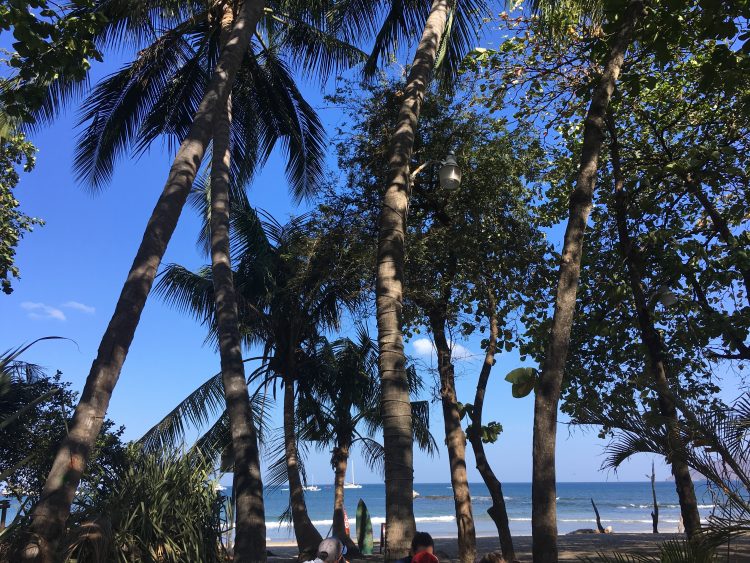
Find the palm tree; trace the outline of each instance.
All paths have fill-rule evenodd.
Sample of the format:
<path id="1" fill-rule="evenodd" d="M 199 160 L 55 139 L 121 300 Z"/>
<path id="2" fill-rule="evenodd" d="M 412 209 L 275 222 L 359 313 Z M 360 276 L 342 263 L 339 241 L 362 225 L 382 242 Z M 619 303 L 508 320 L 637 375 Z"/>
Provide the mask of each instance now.
<path id="1" fill-rule="evenodd" d="M 349 23 L 351 34 L 362 36 L 375 35 L 376 42 L 365 68 L 366 75 L 375 72 L 378 60 L 388 56 L 391 45 L 421 29 L 421 36 L 408 75 L 401 106 L 388 153 L 388 171 L 379 224 L 376 289 L 379 361 L 381 379 L 385 465 L 387 543 L 384 552 L 386 562 L 406 556 L 416 529 L 413 512 L 413 450 L 411 412 L 403 344 L 402 326 L 404 251 L 404 239 L 410 190 L 409 181 L 412 151 L 422 102 L 437 66 L 443 86 L 449 87 L 461 61 L 481 25 L 482 16 L 487 13 L 485 0 L 432 0 L 428 9 L 426 1 L 416 0 L 362 2 L 343 0 L 334 12 L 334 17 Z M 377 15 L 385 13 L 381 26 L 377 25 Z"/>
<path id="2" fill-rule="evenodd" d="M 286 225 L 280 224 L 266 214 L 262 219 L 246 204 L 234 208 L 232 222 L 232 242 L 238 261 L 233 275 L 236 283 L 241 338 L 246 346 L 263 346 L 263 364 L 249 378 L 266 384 L 280 380 L 284 389 L 284 454 L 272 470 L 282 468 L 289 484 L 292 519 L 300 553 L 307 554 L 314 552 L 321 538 L 307 514 L 297 444 L 295 414 L 296 386 L 304 377 L 306 366 L 311 360 L 310 345 L 318 341 L 320 332 L 337 328 L 342 306 L 354 306 L 360 298 L 361 270 L 321 235 L 316 235 L 308 217 L 296 218 Z M 158 283 L 157 290 L 169 303 L 192 313 L 210 328 L 210 338 L 216 338 L 218 321 L 215 311 L 214 287 L 211 270 L 206 267 L 194 273 L 178 265 L 168 265 Z M 155 444 L 162 442 L 174 443 L 184 437 L 182 417 L 198 421 L 195 405 L 211 394 L 205 385 L 187 399 L 187 409 L 172 413 L 144 436 L 145 441 Z"/>
<path id="3" fill-rule="evenodd" d="M 605 135 L 605 120 L 607 109 L 624 61 L 626 52 L 632 42 L 636 27 L 643 10 L 643 1 L 631 0 L 621 18 L 600 78 L 592 94 L 590 105 L 584 122 L 583 141 L 575 189 L 571 192 L 569 217 L 564 237 L 553 317 L 539 379 L 535 392 L 533 450 L 532 499 L 532 546 L 534 563 L 556 563 L 558 559 L 557 540 L 555 456 L 558 406 L 576 302 L 585 227 L 591 210 L 599 157 Z M 540 9 L 542 2 L 536 2 L 536 8 Z"/>
<path id="4" fill-rule="evenodd" d="M 215 130 L 215 111 L 226 109 L 231 92 L 237 105 L 233 129 L 234 161 L 234 185 L 243 186 L 270 153 L 277 139 L 284 138 L 290 157 L 287 169 L 295 196 L 300 197 L 313 191 L 322 169 L 322 129 L 313 111 L 303 100 L 278 52 L 285 48 L 295 61 L 304 61 L 307 68 L 331 71 L 343 58 L 351 62 L 357 53 L 309 25 L 313 12 L 292 1 L 278 0 L 269 11 L 264 0 L 241 1 L 226 39 L 217 43 L 214 5 L 161 2 L 134 3 L 103 0 L 94 7 L 110 19 L 101 36 L 102 43 L 117 42 L 129 34 L 139 43 L 145 39 L 153 42 L 140 51 L 136 61 L 100 84 L 84 106 L 83 120 L 92 120 L 81 140 L 76 157 L 76 169 L 93 187 L 100 188 L 112 173 L 115 159 L 130 144 L 142 149 L 163 133 L 181 143 L 163 192 L 155 208 L 88 377 L 69 434 L 59 450 L 41 500 L 34 510 L 31 540 L 21 556 L 26 560 L 50 561 L 70 511 L 71 502 L 102 421 L 160 263 Z M 231 402 L 237 406 L 236 424 L 243 420 L 244 429 L 237 428 L 238 447 L 243 442 L 248 463 L 257 466 L 252 427 L 248 427 L 246 391 L 232 392 Z M 248 483 L 254 485 L 255 511 L 260 507 L 259 474 Z M 250 523 L 251 502 L 243 503 L 243 528 Z M 264 14 L 265 39 L 255 31 Z M 257 529 L 256 545 L 264 544 L 264 533 Z M 286 8 L 296 9 L 301 17 L 288 16 Z M 237 560 L 250 555 L 236 553 Z"/>
<path id="5" fill-rule="evenodd" d="M 382 471 L 384 454 L 382 446 L 373 439 L 374 433 L 382 428 L 382 417 L 380 408 L 381 390 L 377 361 L 377 347 L 365 330 L 360 328 L 357 342 L 345 337 L 333 343 L 323 341 L 317 348 L 305 386 L 310 391 L 300 396 L 298 408 L 298 418 L 300 422 L 299 439 L 316 443 L 318 448 L 331 451 L 331 465 L 334 471 L 334 501 L 332 534 L 345 542 L 350 553 L 358 553 L 357 548 L 346 532 L 344 514 L 345 479 L 348 463 L 353 447 L 360 446 L 371 469 Z M 438 446 L 429 431 L 429 405 L 427 401 L 411 401 L 414 438 L 421 449 L 432 456 Z M 407 368 L 411 396 L 415 398 L 423 386 L 414 366 Z"/>

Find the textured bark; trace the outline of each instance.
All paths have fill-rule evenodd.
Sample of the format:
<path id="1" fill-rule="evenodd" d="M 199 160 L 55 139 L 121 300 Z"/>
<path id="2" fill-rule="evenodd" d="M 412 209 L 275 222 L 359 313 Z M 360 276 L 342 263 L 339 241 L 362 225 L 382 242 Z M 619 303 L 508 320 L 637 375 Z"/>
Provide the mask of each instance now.
<path id="1" fill-rule="evenodd" d="M 347 546 L 347 558 L 357 557 L 361 555 L 358 547 L 347 532 L 345 524 L 344 504 L 345 490 L 344 486 L 350 451 L 350 446 L 347 444 L 341 444 L 334 449 L 331 461 L 334 469 L 334 506 L 332 530 L 332 535 L 338 538 Z"/>
<path id="2" fill-rule="evenodd" d="M 620 251 L 625 263 L 631 290 L 634 299 L 641 338 L 646 351 L 648 367 L 656 393 L 660 413 L 667 421 L 669 452 L 667 460 L 670 463 L 680 504 L 686 535 L 691 538 L 701 529 L 700 518 L 694 487 L 687 460 L 686 446 L 682 441 L 679 420 L 674 396 L 670 387 L 664 357 L 664 347 L 660 336 L 654 325 L 648 301 L 642 283 L 643 276 L 642 267 L 643 259 L 639 250 L 630 237 L 627 224 L 628 208 L 620 162 L 619 147 L 614 126 L 610 126 L 611 142 L 611 157 L 615 182 L 615 213 L 617 225 Z"/>
<path id="3" fill-rule="evenodd" d="M 434 0 L 408 76 L 397 124 L 388 152 L 388 165 L 389 169 L 379 222 L 379 235 L 377 261 L 376 300 L 379 352 L 379 365 L 382 389 L 382 407 L 385 457 L 387 543 L 384 554 L 386 562 L 407 556 L 415 529 L 413 509 L 413 445 L 410 401 L 403 346 L 402 315 L 404 273 L 404 238 L 409 197 L 409 168 L 421 105 L 430 80 L 438 49 L 446 24 L 450 0 Z"/>
<path id="4" fill-rule="evenodd" d="M 109 324 L 102 338 L 67 435 L 59 448 L 39 501 L 33 511 L 29 540 L 16 559 L 23 561 L 52 562 L 67 521 L 75 492 L 85 468 L 91 450 L 99 433 L 111 398 L 160 263 L 174 230 L 213 131 L 214 112 L 225 105 L 244 54 L 265 6 L 263 0 L 246 0 L 242 5 L 226 48 L 222 52 L 213 75 L 185 139 L 178 150 L 162 193 L 152 213 Z"/>
<path id="5" fill-rule="evenodd" d="M 571 195 L 569 217 L 564 237 L 553 318 L 541 373 L 535 394 L 533 448 L 532 499 L 532 546 L 534 563 L 554 563 L 558 562 L 556 507 L 556 488 L 555 455 L 558 405 L 575 309 L 585 228 L 591 209 L 600 152 L 604 138 L 606 112 L 624 61 L 625 54 L 632 41 L 634 29 L 643 9 L 642 1 L 631 1 L 622 18 L 600 80 L 593 92 L 590 106 L 585 120 L 580 165 L 575 189 Z"/>
<path id="6" fill-rule="evenodd" d="M 490 320 L 490 327 L 487 347 L 476 390 L 470 426 L 467 430 L 467 436 L 474 452 L 477 468 L 490 493 L 492 500 L 492 505 L 487 511 L 497 528 L 503 556 L 508 562 L 516 559 L 509 525 L 509 521 L 501 484 L 491 467 L 486 456 L 482 439 L 482 423 L 484 399 L 489 378 L 494 363 L 499 329 L 494 300 L 490 292 L 489 300 Z"/>
<path id="7" fill-rule="evenodd" d="M 319 545 L 323 538 L 311 522 L 307 511 L 299 465 L 295 427 L 295 410 L 294 381 L 289 377 L 285 377 L 284 382 L 285 387 L 284 398 L 283 417 L 287 475 L 288 479 L 292 520 L 301 561 L 314 559 Z"/>
<path id="8" fill-rule="evenodd" d="M 445 335 L 446 318 L 438 313 L 430 315 L 430 322 L 437 352 L 440 381 L 440 391 L 447 448 L 450 467 L 451 485 L 453 490 L 458 536 L 459 560 L 463 563 L 474 563 L 476 556 L 476 537 L 466 465 L 466 437 L 461 426 L 461 419 L 456 396 L 454 369 L 452 362 L 450 345 Z"/>
<path id="9" fill-rule="evenodd" d="M 233 495 L 236 503 L 235 520 L 235 539 L 233 557 L 235 563 L 266 560 L 266 532 L 263 493 L 257 433 L 254 424 L 245 376 L 239 328 L 238 307 L 231 266 L 230 245 L 230 161 L 231 95 L 222 108 L 217 108 L 214 120 L 213 148 L 211 168 L 211 212 L 210 216 L 212 271 L 222 375 L 234 457 L 233 480 Z M 234 17 L 230 3 L 225 5 L 221 25 L 222 47 L 228 42 Z"/>

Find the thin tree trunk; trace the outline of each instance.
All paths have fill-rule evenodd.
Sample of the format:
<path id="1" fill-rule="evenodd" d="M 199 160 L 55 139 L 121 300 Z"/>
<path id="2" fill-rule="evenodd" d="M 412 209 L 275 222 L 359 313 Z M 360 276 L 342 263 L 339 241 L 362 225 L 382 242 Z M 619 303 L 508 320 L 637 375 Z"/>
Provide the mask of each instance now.
<path id="1" fill-rule="evenodd" d="M 654 534 L 658 534 L 659 509 L 657 500 L 655 484 L 655 472 L 654 463 L 652 459 L 652 472 L 650 478 L 652 491 L 653 503 L 653 509 L 651 513 L 652 521 L 652 528 Z"/>
<path id="2" fill-rule="evenodd" d="M 452 363 L 450 346 L 445 334 L 446 319 L 443 315 L 437 313 L 429 315 L 437 352 L 440 381 L 440 391 L 451 476 L 458 533 L 459 558 L 462 563 L 474 563 L 476 556 L 476 537 L 466 465 L 466 437 L 462 428 L 455 386 L 454 367 Z"/>
<path id="3" fill-rule="evenodd" d="M 597 531 L 600 533 L 605 533 L 605 530 L 601 523 L 601 521 L 600 514 L 596 505 L 592 497 L 591 499 L 591 503 L 594 510 L 596 519 Z"/>
<path id="4" fill-rule="evenodd" d="M 614 125 L 610 123 L 611 145 L 611 157 L 615 182 L 615 212 L 621 253 L 625 262 L 631 289 L 634 299 L 641 338 L 647 353 L 649 371 L 653 379 L 653 386 L 656 391 L 660 414 L 667 420 L 667 432 L 669 447 L 668 463 L 670 463 L 680 504 L 686 534 L 690 539 L 701 529 L 700 518 L 694 487 L 687 462 L 686 447 L 681 438 L 680 425 L 674 396 L 669 386 L 661 338 L 654 325 L 648 302 L 642 284 L 643 276 L 641 266 L 643 261 L 638 248 L 634 245 L 629 233 L 627 223 L 628 210 L 620 161 L 619 146 Z"/>
<path id="5" fill-rule="evenodd" d="M 211 168 L 211 214 L 210 219 L 213 281 L 222 376 L 234 456 L 233 481 L 233 493 L 236 505 L 235 520 L 235 537 L 233 559 L 235 563 L 266 560 L 266 533 L 263 494 L 257 434 L 254 426 L 242 355 L 237 302 L 231 266 L 230 245 L 230 170 L 231 94 L 222 108 L 217 108 L 214 120 L 213 148 Z M 231 5 L 226 3 L 221 23 L 222 48 L 226 46 L 234 17 Z"/>
<path id="6" fill-rule="evenodd" d="M 229 40 L 218 61 L 214 74 L 195 116 L 187 136 L 178 150 L 162 193 L 151 215 L 142 240 L 88 376 L 70 428 L 57 453 L 39 501 L 33 511 L 29 539 L 18 558 L 23 561 L 52 562 L 67 521 L 75 492 L 85 468 L 91 450 L 100 431 L 108 406 L 160 263 L 174 230 L 213 131 L 214 112 L 225 105 L 251 37 L 266 5 L 263 0 L 246 0 L 242 4 Z"/>
<path id="7" fill-rule="evenodd" d="M 584 126 L 583 143 L 576 187 L 571 195 L 569 217 L 564 238 L 553 319 L 541 373 L 535 394 L 533 448 L 532 501 L 532 543 L 534 563 L 554 563 L 558 562 L 556 507 L 556 487 L 555 456 L 558 406 L 576 303 L 577 286 L 579 280 L 585 228 L 591 209 L 600 152 L 604 138 L 604 121 L 608 105 L 622 67 L 627 49 L 631 43 L 635 27 L 643 9 L 643 3 L 639 0 L 630 2 L 614 37 L 612 47 L 601 78 L 594 91 Z"/>
<path id="8" fill-rule="evenodd" d="M 407 556 L 416 527 L 413 512 L 413 444 L 410 400 L 403 347 L 402 322 L 402 310 L 404 271 L 404 239 L 409 198 L 409 168 L 421 105 L 430 80 L 449 11 L 449 0 L 434 0 L 409 73 L 396 128 L 388 153 L 388 174 L 379 223 L 378 258 L 376 296 L 380 373 L 382 384 L 382 406 L 385 459 L 387 542 L 384 554 L 386 562 Z"/>
<path id="9" fill-rule="evenodd" d="M 291 377 L 285 376 L 284 381 L 285 386 L 283 414 L 286 461 L 293 526 L 301 561 L 306 561 L 314 558 L 322 538 L 320 534 L 311 522 L 307 511 L 302 480 L 300 474 L 295 428 L 295 408 L 294 383 Z"/>
<path id="10" fill-rule="evenodd" d="M 342 444 L 334 449 L 331 462 L 334 468 L 335 479 L 334 480 L 334 506 L 332 530 L 332 535 L 341 540 L 347 548 L 347 557 L 351 558 L 361 556 L 360 552 L 350 535 L 346 530 L 344 509 L 345 483 L 346 474 L 350 452 L 350 448 L 348 444 Z"/>
<path id="11" fill-rule="evenodd" d="M 686 182 L 689 192 L 695 196 L 711 219 L 717 232 L 725 244 L 733 251 L 738 250 L 736 237 L 732 233 L 726 220 L 715 206 L 703 189 L 699 181 L 689 176 Z M 738 265 L 738 269 L 743 279 L 745 287 L 746 299 L 750 303 L 750 268 L 746 267 L 742 267 Z"/>
<path id="12" fill-rule="evenodd" d="M 487 511 L 497 527 L 503 556 L 508 562 L 516 559 L 509 525 L 509 521 L 501 484 L 494 473 L 487 459 L 482 440 L 482 427 L 483 405 L 490 373 L 495 361 L 495 355 L 499 329 L 494 299 L 489 291 L 490 328 L 485 357 L 477 385 L 471 420 L 471 424 L 467 430 L 467 436 L 473 448 L 477 468 L 490 493 L 493 504 Z"/>

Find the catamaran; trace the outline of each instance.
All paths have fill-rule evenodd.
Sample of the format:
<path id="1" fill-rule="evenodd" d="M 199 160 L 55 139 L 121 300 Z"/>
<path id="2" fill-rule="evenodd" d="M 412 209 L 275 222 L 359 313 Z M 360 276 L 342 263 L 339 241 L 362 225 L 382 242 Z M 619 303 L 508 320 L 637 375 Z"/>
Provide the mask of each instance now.
<path id="1" fill-rule="evenodd" d="M 361 489 L 363 485 L 357 484 L 356 485 L 354 474 L 354 468 L 353 459 L 351 463 L 352 475 L 352 481 L 348 483 L 345 482 L 344 487 L 346 489 Z"/>

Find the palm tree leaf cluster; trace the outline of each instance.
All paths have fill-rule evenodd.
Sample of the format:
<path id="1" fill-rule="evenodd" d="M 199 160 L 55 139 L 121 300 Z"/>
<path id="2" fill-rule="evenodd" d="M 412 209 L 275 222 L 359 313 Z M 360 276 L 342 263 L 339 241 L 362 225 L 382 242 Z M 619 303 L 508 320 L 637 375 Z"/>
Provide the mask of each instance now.
<path id="1" fill-rule="evenodd" d="M 695 471 L 706 478 L 713 495 L 716 508 L 710 518 L 710 525 L 703 540 L 711 542 L 723 540 L 734 535 L 750 534 L 750 396 L 746 393 L 731 405 L 723 409 L 701 410 L 693 409 L 678 398 L 678 405 L 683 416 L 680 422 L 680 442 L 687 445 L 684 452 L 688 465 Z M 625 461 L 637 453 L 649 453 L 663 456 L 669 461 L 673 455 L 668 437 L 667 420 L 663 417 L 652 413 L 638 414 L 618 414 L 616 432 L 607 447 L 607 456 L 602 467 L 616 469 Z M 583 414 L 573 423 L 602 425 L 606 416 L 592 409 Z"/>
<path id="2" fill-rule="evenodd" d="M 92 8 L 110 14 L 110 23 L 102 32 L 102 42 L 115 44 L 124 36 L 132 36 L 133 47 L 140 49 L 135 59 L 97 84 L 81 105 L 80 124 L 85 126 L 80 134 L 74 162 L 78 178 L 94 189 L 100 189 L 111 180 L 117 160 L 128 153 L 143 154 L 158 139 L 164 139 L 172 149 L 185 138 L 217 60 L 220 48 L 218 18 L 211 9 L 199 3 L 169 5 L 137 2 L 132 11 L 129 3 L 105 1 Z M 323 179 L 324 129 L 315 111 L 304 98 L 290 69 L 299 66 L 323 80 L 332 73 L 360 62 L 364 56 L 358 49 L 338 39 L 325 25 L 326 19 L 289 2 L 271 3 L 245 57 L 232 90 L 232 182 L 235 187 L 245 187 L 279 143 L 287 156 L 287 175 L 292 193 L 298 199 L 312 194 Z M 298 13 L 288 14 L 287 7 L 295 9 Z"/>

